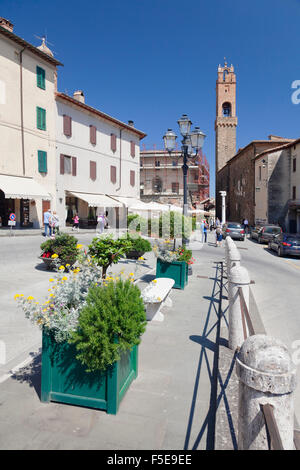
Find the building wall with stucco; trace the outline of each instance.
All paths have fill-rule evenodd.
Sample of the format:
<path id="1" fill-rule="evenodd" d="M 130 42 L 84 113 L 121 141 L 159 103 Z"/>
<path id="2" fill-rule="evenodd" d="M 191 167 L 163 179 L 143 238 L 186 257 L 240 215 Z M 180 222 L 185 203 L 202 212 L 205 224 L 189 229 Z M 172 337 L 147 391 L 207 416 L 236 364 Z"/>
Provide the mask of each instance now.
<path id="1" fill-rule="evenodd" d="M 55 106 L 54 95 L 56 84 L 56 66 L 19 44 L 5 36 L 0 29 L 0 174 L 32 177 L 51 195 L 51 205 L 55 209 L 56 197 L 55 138 Z M 42 199 L 37 199 L 30 202 L 30 220 L 35 228 L 43 226 L 42 209 Z M 46 131 L 37 129 L 37 106 L 46 110 Z M 40 173 L 38 166 L 38 149 L 47 152 L 47 173 Z M 37 65 L 45 70 L 45 89 L 38 88 L 36 69 Z M 20 200 L 15 200 L 15 209 L 18 224 L 20 221 Z M 23 106 L 23 125 L 24 153 L 22 143 L 22 104 Z"/>
<path id="2" fill-rule="evenodd" d="M 72 192 L 76 192 L 114 196 L 125 196 L 139 199 L 140 179 L 139 175 L 140 161 L 140 136 L 133 130 L 129 126 L 115 123 L 83 108 L 74 99 L 72 103 L 57 94 L 56 99 L 56 148 L 57 190 L 57 211 L 63 228 L 66 222 L 67 213 L 70 208 L 67 203 Z M 61 174 L 60 165 L 61 155 L 76 157 L 76 175 L 68 174 Z M 77 198 L 78 215 L 82 219 L 86 219 L 91 212 L 87 203 Z M 72 118 L 72 135 L 69 137 L 64 134 L 64 114 Z M 90 143 L 90 126 L 94 126 L 96 130 L 96 144 Z M 96 178 L 92 180 L 90 172 L 90 161 L 96 163 Z M 111 134 L 116 134 L 116 151 L 111 151 Z M 115 181 L 111 181 L 111 166 L 115 167 L 116 175 Z M 131 142 L 134 142 L 135 156 L 131 156 Z M 109 209 L 110 219 L 114 218 L 114 211 Z M 134 185 L 129 175 L 134 172 Z M 95 212 L 103 212 L 104 208 L 99 207 Z M 73 213 L 76 207 L 72 207 Z"/>

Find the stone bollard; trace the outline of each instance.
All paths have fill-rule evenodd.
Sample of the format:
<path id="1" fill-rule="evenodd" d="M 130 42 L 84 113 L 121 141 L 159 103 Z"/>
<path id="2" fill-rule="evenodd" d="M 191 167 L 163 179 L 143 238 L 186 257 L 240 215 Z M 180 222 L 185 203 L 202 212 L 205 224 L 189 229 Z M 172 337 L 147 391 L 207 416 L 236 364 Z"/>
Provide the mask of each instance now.
<path id="1" fill-rule="evenodd" d="M 250 278 L 247 269 L 241 266 L 234 266 L 230 271 L 228 287 L 229 315 L 229 348 L 233 350 L 241 346 L 245 339 L 240 300 L 238 290 L 240 286 L 242 288 L 245 301 L 249 310 L 249 292 Z M 246 327 L 246 333 L 248 336 L 248 330 Z"/>
<path id="2" fill-rule="evenodd" d="M 227 269 L 228 271 L 229 262 L 229 252 L 231 248 L 236 247 L 236 246 L 231 238 L 232 237 L 227 236 L 225 240 L 225 260 Z M 228 272 L 227 273 L 227 278 L 228 276 Z M 230 272 L 230 267 L 229 270 Z"/>
<path id="3" fill-rule="evenodd" d="M 234 245 L 232 246 L 230 246 L 228 251 L 227 266 L 227 277 L 229 280 L 231 269 L 235 263 L 240 264 L 241 256 L 236 246 Z"/>
<path id="4" fill-rule="evenodd" d="M 272 405 L 275 419 L 277 424 L 284 450 L 293 450 L 294 420 L 294 391 L 296 387 L 296 371 L 287 348 L 281 341 L 265 335 L 255 335 L 248 338 L 243 344 L 238 354 L 236 364 L 236 370 L 239 381 L 239 404 L 238 427 L 238 450 L 269 450 L 268 437 L 261 405 L 268 404 Z"/>

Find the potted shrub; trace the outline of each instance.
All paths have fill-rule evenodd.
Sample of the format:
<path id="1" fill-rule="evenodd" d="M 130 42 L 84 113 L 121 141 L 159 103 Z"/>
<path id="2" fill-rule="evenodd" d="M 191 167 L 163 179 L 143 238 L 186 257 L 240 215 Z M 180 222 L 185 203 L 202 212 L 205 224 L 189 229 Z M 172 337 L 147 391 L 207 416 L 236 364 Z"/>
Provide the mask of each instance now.
<path id="1" fill-rule="evenodd" d="M 41 401 L 46 402 L 52 401 L 106 410 L 107 413 L 116 414 L 120 402 L 131 383 L 137 377 L 138 344 L 146 326 L 146 320 L 143 302 L 139 288 L 129 279 L 107 280 L 98 282 L 101 269 L 90 260 L 66 276 L 61 273 L 57 274 L 57 278 L 52 280 L 55 293 L 41 306 L 31 297 L 16 296 L 28 317 L 39 325 L 43 331 Z"/>
<path id="2" fill-rule="evenodd" d="M 65 233 L 61 233 L 50 239 L 42 243 L 40 247 L 42 252 L 39 258 L 46 264 L 48 269 L 54 268 L 56 265 L 58 263 L 66 267 L 66 265 L 71 266 L 76 262 L 82 246 L 78 244 L 78 240 L 73 236 Z"/>
<path id="3" fill-rule="evenodd" d="M 152 251 L 152 247 L 150 242 L 147 240 L 139 236 L 131 236 L 127 233 L 126 239 L 131 243 L 131 247 L 130 250 L 126 253 L 126 257 L 129 259 L 134 259 L 136 260 L 144 255 L 145 252 L 149 252 Z"/>
<path id="4" fill-rule="evenodd" d="M 131 249 L 131 242 L 125 238 L 114 239 L 112 235 L 107 236 L 103 236 L 94 238 L 88 248 L 89 255 L 92 257 L 95 263 L 102 267 L 102 277 L 105 278 L 106 276 L 107 270 L 111 264 L 117 263 L 121 258 L 125 256 L 127 252 Z"/>
<path id="5" fill-rule="evenodd" d="M 153 250 L 157 258 L 156 273 L 157 278 L 163 277 L 172 278 L 175 282 L 173 288 L 184 289 L 188 282 L 188 265 L 193 263 L 192 254 L 191 250 L 187 250 L 186 248 L 181 246 L 176 249 L 171 250 L 171 246 L 172 242 L 168 239 L 163 246 L 156 245 Z"/>

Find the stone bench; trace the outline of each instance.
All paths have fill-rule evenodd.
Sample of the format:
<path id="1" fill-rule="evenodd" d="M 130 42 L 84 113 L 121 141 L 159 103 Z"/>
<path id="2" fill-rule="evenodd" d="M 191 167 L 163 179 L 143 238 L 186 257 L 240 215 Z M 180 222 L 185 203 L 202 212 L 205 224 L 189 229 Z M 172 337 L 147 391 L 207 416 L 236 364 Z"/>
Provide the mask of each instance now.
<path id="1" fill-rule="evenodd" d="M 146 309 L 146 314 L 147 320 L 152 321 L 164 321 L 164 316 L 160 310 L 163 306 L 172 307 L 172 301 L 169 297 L 169 294 L 175 282 L 173 279 L 167 278 L 158 278 L 153 281 L 142 291 L 142 295 Z"/>

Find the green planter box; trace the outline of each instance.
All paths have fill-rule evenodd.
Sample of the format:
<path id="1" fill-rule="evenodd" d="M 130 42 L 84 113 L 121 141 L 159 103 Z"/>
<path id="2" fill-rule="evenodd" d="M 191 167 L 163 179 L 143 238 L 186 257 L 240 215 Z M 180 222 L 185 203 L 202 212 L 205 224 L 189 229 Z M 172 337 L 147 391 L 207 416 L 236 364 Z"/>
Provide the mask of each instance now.
<path id="1" fill-rule="evenodd" d="M 138 359 L 138 347 L 134 346 L 132 351 L 127 351 L 122 354 L 121 359 L 104 372 L 86 372 L 84 367 L 76 358 L 76 351 L 75 346 L 67 343 L 56 343 L 53 337 L 43 332 L 42 361 L 42 369 L 41 402 L 47 402 L 51 401 L 76 405 L 105 410 L 110 414 L 116 414 L 120 403 L 131 383 L 137 376 L 138 371 L 137 367 Z"/>
<path id="2" fill-rule="evenodd" d="M 175 283 L 173 288 L 184 289 L 188 282 L 188 267 L 187 263 L 183 261 L 179 261 L 167 262 L 157 258 L 156 275 L 157 278 L 162 278 L 162 277 L 174 279 Z"/>

